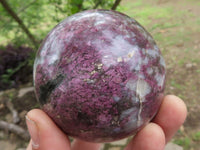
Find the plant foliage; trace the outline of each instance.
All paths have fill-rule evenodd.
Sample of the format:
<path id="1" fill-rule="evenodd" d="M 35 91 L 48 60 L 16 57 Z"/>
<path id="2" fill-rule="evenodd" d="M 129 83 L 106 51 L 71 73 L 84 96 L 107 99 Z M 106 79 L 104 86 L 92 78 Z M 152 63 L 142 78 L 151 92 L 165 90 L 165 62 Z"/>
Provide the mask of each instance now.
<path id="1" fill-rule="evenodd" d="M 26 27 L 37 41 L 37 43 L 31 41 L 31 40 L 20 26 L 15 17 L 13 17 L 3 5 L 0 5 L 0 45 L 6 46 L 9 42 L 16 46 L 25 45 L 31 47 L 36 43 L 38 48 L 39 44 L 49 31 L 59 22 L 65 18 L 75 13 L 89 9 L 111 9 L 116 1 L 114 0 L 27 0 L 29 1 L 21 0 L 0 0 L 0 3 L 4 2 L 8 4 L 8 5 Z"/>
<path id="2" fill-rule="evenodd" d="M 0 0 L 0 64 L 0 90 L 15 86 L 17 84 L 23 79 L 24 75 L 27 76 L 33 72 L 31 72 L 35 54 L 38 47 L 41 42 L 45 37 L 50 30 L 59 22 L 65 18 L 75 13 L 89 9 L 115 9 L 121 0 Z M 26 68 L 29 67 L 29 69 Z"/>

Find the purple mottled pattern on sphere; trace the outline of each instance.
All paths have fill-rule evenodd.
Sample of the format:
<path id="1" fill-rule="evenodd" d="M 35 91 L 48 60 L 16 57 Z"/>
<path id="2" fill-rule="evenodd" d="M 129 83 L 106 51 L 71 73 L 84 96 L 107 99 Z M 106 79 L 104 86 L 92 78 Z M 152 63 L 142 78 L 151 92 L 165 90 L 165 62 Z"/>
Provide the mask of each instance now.
<path id="1" fill-rule="evenodd" d="M 34 66 L 34 80 L 36 95 L 43 109 L 66 134 L 76 138 L 92 142 L 108 142 L 121 139 L 134 134 L 152 119 L 158 110 L 162 100 L 165 81 L 165 63 L 159 49 L 149 33 L 133 19 L 125 15 L 118 12 L 105 10 L 88 10 L 69 17 L 60 23 L 49 33 L 39 49 Z"/>

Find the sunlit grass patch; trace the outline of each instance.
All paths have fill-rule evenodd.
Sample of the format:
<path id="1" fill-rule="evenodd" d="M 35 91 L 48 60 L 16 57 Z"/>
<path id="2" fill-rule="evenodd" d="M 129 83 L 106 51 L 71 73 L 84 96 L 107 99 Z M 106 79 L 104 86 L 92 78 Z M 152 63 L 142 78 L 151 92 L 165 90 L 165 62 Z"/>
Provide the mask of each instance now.
<path id="1" fill-rule="evenodd" d="M 176 81 L 175 80 L 171 80 L 171 82 L 170 82 L 172 87 L 175 87 L 177 89 L 184 90 L 185 89 L 184 85 L 180 84 Z"/>
<path id="2" fill-rule="evenodd" d="M 200 141 L 200 131 L 193 134 L 193 140 L 196 141 Z"/>
<path id="3" fill-rule="evenodd" d="M 151 23 L 153 19 L 169 19 L 173 17 L 173 8 L 171 7 L 165 7 L 153 6 L 145 3 L 141 0 L 136 1 L 131 3 L 124 4 L 124 7 L 127 9 L 124 9 L 124 12 L 129 15 L 129 16 L 134 18 L 139 21 L 142 25 L 146 26 Z"/>
<path id="4" fill-rule="evenodd" d="M 189 146 L 190 148 L 191 143 L 191 139 L 188 137 L 184 137 L 186 138 L 177 139 L 173 141 L 174 143 L 184 147 L 184 150 L 188 150 Z"/>
<path id="5" fill-rule="evenodd" d="M 197 18 L 196 21 L 197 24 L 200 25 L 200 18 Z"/>
<path id="6" fill-rule="evenodd" d="M 172 23 L 174 22 L 167 22 L 165 23 L 155 23 L 150 30 L 160 29 L 164 29 L 176 27 L 181 25 L 181 23 L 176 22 Z"/>
<path id="7" fill-rule="evenodd" d="M 145 7 L 132 10 L 132 14 L 131 16 L 136 18 L 139 22 L 145 26 L 146 24 L 146 26 L 151 23 L 154 21 L 152 20 L 159 19 L 170 19 L 172 15 L 170 15 L 172 11 L 172 9 L 170 8 L 165 8 L 155 7 L 155 6 L 153 7 L 148 5 Z"/>

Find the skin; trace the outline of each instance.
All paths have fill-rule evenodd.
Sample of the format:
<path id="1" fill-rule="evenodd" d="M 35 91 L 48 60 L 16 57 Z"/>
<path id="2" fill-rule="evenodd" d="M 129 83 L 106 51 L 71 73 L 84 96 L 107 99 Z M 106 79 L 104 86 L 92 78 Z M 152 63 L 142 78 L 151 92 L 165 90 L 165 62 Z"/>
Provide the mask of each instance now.
<path id="1" fill-rule="evenodd" d="M 179 98 L 173 95 L 166 95 L 157 114 L 152 121 L 136 134 L 130 142 L 125 148 L 124 150 L 163 150 L 167 142 L 169 141 L 184 122 L 186 118 L 187 114 L 187 109 L 185 103 Z M 78 140 L 76 140 L 72 143 L 70 143 L 69 139 L 66 134 L 63 133 L 53 122 L 43 111 L 38 109 L 30 110 L 27 115 L 31 120 L 35 122 L 39 131 L 39 148 L 36 150 L 53 150 L 57 149 L 62 150 L 99 150 L 103 144 L 97 143 L 90 143 Z M 35 150 L 32 147 L 31 140 L 26 150 Z"/>

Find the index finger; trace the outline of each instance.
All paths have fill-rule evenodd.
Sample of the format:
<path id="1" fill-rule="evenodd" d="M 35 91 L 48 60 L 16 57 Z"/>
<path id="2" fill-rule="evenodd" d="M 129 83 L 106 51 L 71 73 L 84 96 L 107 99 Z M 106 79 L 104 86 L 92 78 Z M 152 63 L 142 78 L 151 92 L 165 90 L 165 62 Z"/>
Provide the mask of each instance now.
<path id="1" fill-rule="evenodd" d="M 165 96 L 160 108 L 157 114 L 153 120 L 152 122 L 153 122 L 159 125 L 163 130 L 165 134 L 166 142 L 167 143 L 172 137 L 184 122 L 186 118 L 187 114 L 187 109 L 185 103 L 180 98 L 173 95 L 169 95 Z"/>

